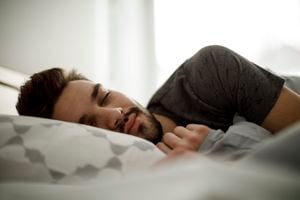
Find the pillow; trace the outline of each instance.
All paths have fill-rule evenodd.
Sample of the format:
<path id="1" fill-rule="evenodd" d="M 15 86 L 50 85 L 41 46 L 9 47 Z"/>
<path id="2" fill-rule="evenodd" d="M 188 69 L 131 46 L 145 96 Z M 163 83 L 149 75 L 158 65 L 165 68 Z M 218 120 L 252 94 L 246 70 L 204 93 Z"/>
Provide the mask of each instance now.
<path id="1" fill-rule="evenodd" d="M 79 183 L 101 179 L 105 180 L 125 177 L 136 171 L 145 170 L 152 166 L 154 163 L 164 157 L 164 154 L 153 144 L 143 139 L 136 137 L 89 126 L 47 119 L 32 117 L 5 115 L 0 115 L 0 180 L 5 181 L 25 181 L 55 183 Z"/>

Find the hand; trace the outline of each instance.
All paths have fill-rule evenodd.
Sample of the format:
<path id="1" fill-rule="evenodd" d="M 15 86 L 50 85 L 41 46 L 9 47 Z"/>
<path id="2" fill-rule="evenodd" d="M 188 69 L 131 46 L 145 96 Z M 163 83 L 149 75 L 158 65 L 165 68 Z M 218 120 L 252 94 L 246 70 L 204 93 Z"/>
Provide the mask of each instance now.
<path id="1" fill-rule="evenodd" d="M 174 130 L 173 132 L 168 132 L 164 134 L 162 141 L 157 144 L 157 147 L 162 151 L 167 154 L 169 154 L 174 151 L 178 151 L 180 148 L 180 152 L 185 151 L 198 151 L 198 150 L 211 129 L 208 127 L 204 125 L 193 124 L 189 124 L 185 128 L 181 126 L 177 126 Z"/>

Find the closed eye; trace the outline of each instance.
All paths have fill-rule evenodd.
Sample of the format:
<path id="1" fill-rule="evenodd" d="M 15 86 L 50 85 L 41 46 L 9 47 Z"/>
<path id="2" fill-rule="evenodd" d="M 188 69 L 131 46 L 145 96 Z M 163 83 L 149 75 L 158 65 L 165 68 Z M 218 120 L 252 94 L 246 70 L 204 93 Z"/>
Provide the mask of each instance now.
<path id="1" fill-rule="evenodd" d="M 105 104 L 109 97 L 111 93 L 111 92 L 112 91 L 108 90 L 105 95 L 101 101 L 99 105 L 102 106 Z"/>

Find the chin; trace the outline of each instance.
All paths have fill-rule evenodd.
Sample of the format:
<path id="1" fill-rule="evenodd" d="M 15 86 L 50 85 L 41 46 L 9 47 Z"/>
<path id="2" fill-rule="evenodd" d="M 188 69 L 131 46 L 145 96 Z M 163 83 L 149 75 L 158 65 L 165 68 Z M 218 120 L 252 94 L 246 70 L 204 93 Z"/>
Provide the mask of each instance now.
<path id="1" fill-rule="evenodd" d="M 150 115 L 145 117 L 147 117 L 147 121 L 146 125 L 144 122 L 140 128 L 141 129 L 139 132 L 142 137 L 143 138 L 155 144 L 156 144 L 162 140 L 163 134 L 163 130 L 161 125 L 159 121 L 151 114 Z"/>
<path id="2" fill-rule="evenodd" d="M 139 127 L 137 133 L 130 133 L 130 134 L 147 140 L 155 144 L 161 141 L 163 136 L 163 130 L 161 125 L 159 121 L 155 118 L 153 114 L 152 114 L 146 109 L 141 106 L 138 105 L 133 107 L 127 112 L 130 113 L 134 112 L 138 115 L 142 122 L 141 122 Z"/>

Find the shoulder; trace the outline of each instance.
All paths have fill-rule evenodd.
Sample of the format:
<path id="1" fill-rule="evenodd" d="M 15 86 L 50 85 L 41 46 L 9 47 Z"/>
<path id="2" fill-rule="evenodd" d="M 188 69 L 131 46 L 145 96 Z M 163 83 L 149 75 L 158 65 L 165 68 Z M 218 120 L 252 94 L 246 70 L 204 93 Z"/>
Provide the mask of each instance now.
<path id="1" fill-rule="evenodd" d="M 202 48 L 197 52 L 189 59 L 191 63 L 192 62 L 196 62 L 200 60 L 208 60 L 214 58 L 212 57 L 217 57 L 221 56 L 222 57 L 226 55 L 234 53 L 233 52 L 233 51 L 223 46 L 219 45 L 210 45 Z"/>

